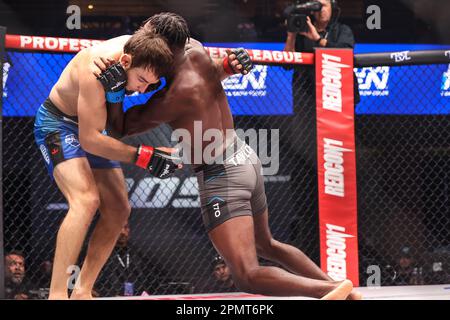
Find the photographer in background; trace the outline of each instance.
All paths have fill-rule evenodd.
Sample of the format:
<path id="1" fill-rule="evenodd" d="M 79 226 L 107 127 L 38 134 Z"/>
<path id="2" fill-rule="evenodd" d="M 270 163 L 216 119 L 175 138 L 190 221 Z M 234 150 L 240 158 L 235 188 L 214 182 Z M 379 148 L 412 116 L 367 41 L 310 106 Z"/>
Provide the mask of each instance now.
<path id="1" fill-rule="evenodd" d="M 296 195 L 292 206 L 296 211 L 296 216 L 292 226 L 292 241 L 317 263 L 319 259 L 318 252 L 318 244 L 311 244 L 310 238 L 318 237 L 315 230 L 317 223 L 317 187 L 316 183 L 317 163 L 316 136 L 315 65 L 296 65 L 283 67 L 288 70 L 293 69 L 292 87 L 293 105 L 293 114 L 286 118 L 286 124 L 280 132 L 280 146 L 289 157 L 282 159 L 285 168 L 295 167 L 297 169 L 282 173 L 291 176 L 290 185 L 291 193 Z M 313 53 L 315 47 L 332 48 L 353 48 L 355 43 L 353 33 L 349 27 L 338 22 L 340 10 L 335 0 L 321 0 L 305 3 L 298 1 L 285 9 L 287 36 L 284 51 L 308 52 Z M 355 104 L 359 102 L 358 83 L 355 76 Z"/>
<path id="2" fill-rule="evenodd" d="M 289 6 L 285 11 L 288 31 L 284 50 L 289 51 L 306 52 L 313 53 L 315 47 L 334 48 L 354 48 L 355 42 L 352 30 L 346 25 L 339 23 L 340 10 L 336 0 L 320 0 L 301 4 L 299 0 L 293 5 Z M 299 89 L 302 90 L 307 89 L 310 94 L 314 95 L 314 87 L 309 84 L 314 82 L 314 66 L 303 66 L 295 68 L 293 80 L 294 84 L 294 104 L 296 104 Z M 360 99 L 358 88 L 358 84 L 356 76 L 354 80 L 355 94 L 354 98 L 356 106 Z"/>
<path id="3" fill-rule="evenodd" d="M 286 10 L 288 32 L 284 50 L 289 51 L 306 52 L 313 53 L 315 47 L 332 48 L 354 48 L 355 42 L 352 30 L 346 25 L 339 23 L 340 10 L 336 0 L 320 0 L 301 4 L 299 0 L 293 5 L 289 6 Z M 314 66 L 301 66 L 294 69 L 294 105 L 296 102 L 299 89 L 302 90 L 307 89 L 310 94 L 314 95 L 314 86 L 309 84 L 314 82 Z M 355 104 L 358 104 L 360 98 L 357 86 L 358 83 L 355 76 L 354 87 L 355 85 Z"/>
<path id="4" fill-rule="evenodd" d="M 354 37 L 351 30 L 348 26 L 338 23 L 338 19 L 340 14 L 340 10 L 336 0 L 317 0 L 319 1 L 310 2 L 302 5 L 297 3 L 288 7 L 285 11 L 287 16 L 288 30 L 287 38 L 284 51 L 313 52 L 313 47 L 342 48 L 353 48 L 355 43 Z M 306 16 L 306 24 L 303 17 L 303 16 Z"/>

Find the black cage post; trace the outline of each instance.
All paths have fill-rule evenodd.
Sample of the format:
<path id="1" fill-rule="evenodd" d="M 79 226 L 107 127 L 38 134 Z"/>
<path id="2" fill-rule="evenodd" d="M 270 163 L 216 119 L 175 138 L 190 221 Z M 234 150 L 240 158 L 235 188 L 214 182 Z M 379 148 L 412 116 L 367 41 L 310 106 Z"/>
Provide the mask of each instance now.
<path id="1" fill-rule="evenodd" d="M 0 299 L 5 299 L 5 282 L 4 275 L 5 277 L 4 262 L 4 254 L 3 231 L 3 190 L 2 186 L 3 176 L 2 172 L 3 164 L 2 160 L 3 156 L 3 150 L 2 145 L 3 137 L 2 133 L 3 123 L 3 116 L 2 118 L 3 110 L 2 100 L 3 98 L 3 64 L 4 58 L 5 42 L 6 28 L 1 26 L 0 27 L 0 59 L 1 67 L 0 84 L 1 82 L 0 91 L 1 96 L 0 103 L 0 152 L 1 156 L 0 157 Z"/>

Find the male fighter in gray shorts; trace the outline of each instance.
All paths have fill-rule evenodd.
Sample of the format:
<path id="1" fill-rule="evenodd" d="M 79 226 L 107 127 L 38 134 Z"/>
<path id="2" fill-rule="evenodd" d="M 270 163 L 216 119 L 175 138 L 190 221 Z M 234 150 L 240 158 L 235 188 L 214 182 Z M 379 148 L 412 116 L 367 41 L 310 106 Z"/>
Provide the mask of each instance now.
<path id="1" fill-rule="evenodd" d="M 230 63 L 229 56 L 224 59 L 223 68 L 219 68 L 204 49 L 201 43 L 192 39 L 180 37 L 180 29 L 182 34 L 188 34 L 187 24 L 182 17 L 169 13 L 154 15 L 144 24 L 143 28 L 149 28 L 165 37 L 174 55 L 173 74 L 167 78 L 167 88 L 156 93 L 146 104 L 132 107 L 123 114 L 121 107 L 116 105 L 110 106 L 108 117 L 114 119 L 114 127 L 119 135 L 131 135 L 146 131 L 163 123 L 167 123 L 177 132 L 183 132 L 195 140 L 198 134 L 202 143 L 190 143 L 191 157 L 190 161 L 197 175 L 201 200 L 203 218 L 210 238 L 217 250 L 230 268 L 234 281 L 239 289 L 247 292 L 280 296 L 306 296 L 329 299 L 356 299 L 361 297 L 357 292 L 352 292 L 353 284 L 348 280 L 335 282 L 297 248 L 274 239 L 271 234 L 268 222 L 268 212 L 261 168 L 261 164 L 252 149 L 235 136 L 233 118 L 221 82 L 228 74 L 223 70 L 246 73 L 250 70 L 251 64 L 245 50 L 236 50 L 237 59 Z M 209 130 L 219 131 L 224 140 L 219 141 L 222 152 L 211 154 L 211 159 L 205 159 L 203 156 L 209 148 L 210 142 L 203 139 Z M 285 268 L 259 266 L 257 255 L 281 264 Z M 195 159 L 197 154 L 203 155 L 200 164 Z M 196 123 L 201 123 L 201 130 L 196 130 Z M 212 159 L 222 161 L 208 161 Z"/>

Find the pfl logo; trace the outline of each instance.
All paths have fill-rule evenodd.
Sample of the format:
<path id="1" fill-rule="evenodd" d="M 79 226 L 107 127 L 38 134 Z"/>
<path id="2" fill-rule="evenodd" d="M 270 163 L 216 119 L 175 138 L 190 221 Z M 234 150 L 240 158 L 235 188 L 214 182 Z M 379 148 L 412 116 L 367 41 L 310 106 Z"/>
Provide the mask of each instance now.
<path id="1" fill-rule="evenodd" d="M 252 72 L 245 76 L 239 74 L 231 76 L 222 82 L 223 87 L 226 92 L 227 96 L 266 96 L 266 82 L 268 70 L 268 66 L 260 65 L 256 65 L 252 70 Z"/>
<path id="2" fill-rule="evenodd" d="M 406 61 L 411 60 L 411 57 L 409 55 L 409 51 L 403 51 L 401 52 L 396 52 L 391 54 L 391 59 L 392 59 L 397 63 Z"/>
<path id="3" fill-rule="evenodd" d="M 354 69 L 357 76 L 360 93 L 363 96 L 388 96 L 389 94 L 388 84 L 390 73 L 390 67 L 366 67 L 368 68 Z"/>

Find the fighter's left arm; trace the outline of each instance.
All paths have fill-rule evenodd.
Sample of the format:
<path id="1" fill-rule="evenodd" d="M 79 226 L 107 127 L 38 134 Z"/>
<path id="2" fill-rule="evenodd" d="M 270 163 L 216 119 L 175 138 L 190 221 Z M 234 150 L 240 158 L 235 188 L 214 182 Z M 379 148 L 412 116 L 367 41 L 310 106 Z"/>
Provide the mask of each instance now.
<path id="1" fill-rule="evenodd" d="M 223 58 L 213 58 L 214 65 L 217 72 L 221 81 L 235 74 L 240 74 L 245 75 L 249 73 L 253 67 L 252 61 L 247 51 L 243 48 L 238 48 L 234 49 L 226 49 L 227 55 Z M 191 38 L 187 43 L 185 49 L 187 51 L 190 49 L 194 48 L 200 51 L 204 49 L 203 44 L 197 40 Z"/>

